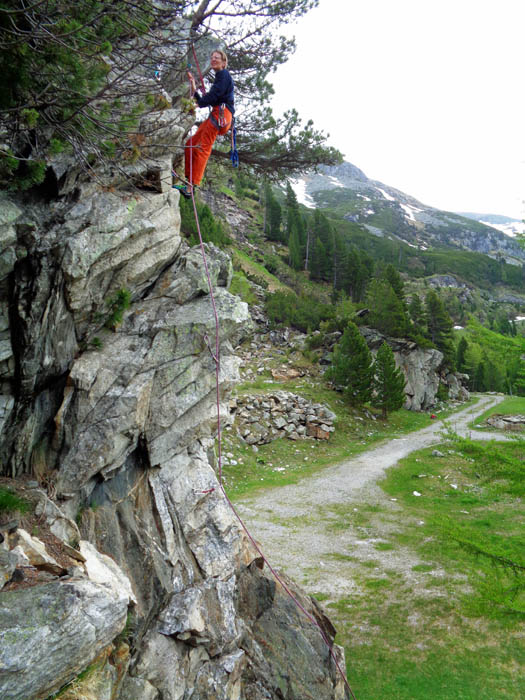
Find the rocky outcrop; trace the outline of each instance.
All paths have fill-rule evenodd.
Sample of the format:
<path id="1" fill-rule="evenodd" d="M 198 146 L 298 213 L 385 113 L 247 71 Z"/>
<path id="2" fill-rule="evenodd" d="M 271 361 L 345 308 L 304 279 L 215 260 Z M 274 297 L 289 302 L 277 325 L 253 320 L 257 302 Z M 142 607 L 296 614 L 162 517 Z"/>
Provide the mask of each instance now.
<path id="1" fill-rule="evenodd" d="M 70 681 L 104 650 L 109 646 L 125 624 L 128 606 L 128 599 L 103 585 L 87 580 L 80 579 L 46 583 L 28 588 L 0 593 L 0 693 L 5 700 L 18 700 L 45 697 L 66 682 Z"/>
<path id="2" fill-rule="evenodd" d="M 374 329 L 362 327 L 360 331 L 374 355 L 385 340 L 393 350 L 397 368 L 401 368 L 406 378 L 405 392 L 406 396 L 405 408 L 416 411 L 429 409 L 436 405 L 437 401 L 436 395 L 441 382 L 449 389 L 450 398 L 456 400 L 468 400 L 468 393 L 461 383 L 461 375 L 450 373 L 444 373 L 440 370 L 444 355 L 438 350 L 431 348 L 420 348 L 415 342 L 394 338 L 387 338 Z"/>
<path id="3" fill-rule="evenodd" d="M 314 697 L 323 700 L 346 696 L 318 632 L 305 617 L 291 610 L 289 601 L 260 567 L 261 562 L 224 497 L 214 470 L 214 440 L 217 423 L 215 369 L 215 323 L 202 256 L 181 238 L 177 192 L 159 185 L 158 191 L 110 188 L 57 175 L 54 192 L 0 200 L 1 281 L 0 286 L 1 451 L 3 476 L 36 479 L 32 514 L 49 535 L 42 543 L 57 563 L 28 564 L 8 551 L 1 553 L 0 572 L 6 585 L 0 593 L 1 666 L 0 695 L 25 700 L 52 693 L 103 654 L 100 698 L 175 700 L 248 699 Z M 234 348 L 251 328 L 247 305 L 226 291 L 233 274 L 228 256 L 209 244 L 206 249 L 219 323 L 220 364 L 218 376 L 220 423 L 228 424 L 230 391 L 240 378 Z M 112 643 L 130 616 L 130 653 L 110 652 Z M 46 543 L 56 536 L 74 560 L 57 559 Z M 264 604 L 250 595 L 252 590 L 265 590 Z M 305 599 L 305 606 L 324 618 L 313 602 Z M 15 629 L 15 611 L 25 614 Z"/>

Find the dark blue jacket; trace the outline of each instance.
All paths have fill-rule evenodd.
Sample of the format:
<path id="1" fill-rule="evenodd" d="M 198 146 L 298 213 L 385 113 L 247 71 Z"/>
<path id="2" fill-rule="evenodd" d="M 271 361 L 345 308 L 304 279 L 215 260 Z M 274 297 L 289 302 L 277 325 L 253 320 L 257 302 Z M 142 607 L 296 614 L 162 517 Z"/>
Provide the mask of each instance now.
<path id="1" fill-rule="evenodd" d="M 234 114 L 234 82 L 228 70 L 223 69 L 216 72 L 214 83 L 208 92 L 201 97 L 199 92 L 195 92 L 194 96 L 197 101 L 199 107 L 213 107 L 225 104 L 232 114 Z"/>

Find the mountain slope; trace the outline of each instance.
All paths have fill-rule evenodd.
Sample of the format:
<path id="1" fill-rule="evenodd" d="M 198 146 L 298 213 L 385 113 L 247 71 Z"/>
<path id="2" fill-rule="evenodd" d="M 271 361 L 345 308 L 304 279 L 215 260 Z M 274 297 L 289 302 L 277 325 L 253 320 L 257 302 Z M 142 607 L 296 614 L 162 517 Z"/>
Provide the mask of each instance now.
<path id="1" fill-rule="evenodd" d="M 514 237 L 525 233 L 525 222 L 505 216 L 492 214 L 485 214 L 466 212 L 458 212 L 461 216 L 478 221 L 502 232 L 508 236 Z"/>
<path id="2" fill-rule="evenodd" d="M 413 197 L 383 183 L 369 179 L 360 169 L 348 162 L 338 166 L 321 168 L 319 173 L 309 175 L 296 182 L 294 186 L 298 199 L 308 207 L 328 208 L 336 215 L 359 224 L 376 236 L 400 239 L 411 246 L 424 250 L 428 248 L 453 248 L 473 251 L 520 265 L 525 261 L 525 253 L 517 242 L 494 227 L 462 215 L 440 210 L 423 204 Z"/>

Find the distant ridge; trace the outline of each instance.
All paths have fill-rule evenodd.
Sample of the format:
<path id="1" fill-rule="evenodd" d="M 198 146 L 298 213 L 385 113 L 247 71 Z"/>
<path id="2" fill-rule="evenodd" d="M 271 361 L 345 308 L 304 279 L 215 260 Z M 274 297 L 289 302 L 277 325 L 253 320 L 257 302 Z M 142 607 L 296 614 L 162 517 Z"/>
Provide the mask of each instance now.
<path id="1" fill-rule="evenodd" d="M 429 248 L 448 248 L 468 250 L 485 254 L 496 259 L 503 259 L 510 264 L 521 265 L 525 263 L 525 252 L 513 237 L 525 230 L 523 223 L 501 215 L 447 212 L 424 204 L 415 198 L 388 185 L 369 179 L 361 169 L 348 161 L 336 166 L 320 166 L 319 172 L 309 174 L 292 183 L 299 202 L 310 208 L 315 207 L 329 209 L 333 215 L 358 224 L 375 236 L 398 239 L 413 247 L 425 250 Z"/>

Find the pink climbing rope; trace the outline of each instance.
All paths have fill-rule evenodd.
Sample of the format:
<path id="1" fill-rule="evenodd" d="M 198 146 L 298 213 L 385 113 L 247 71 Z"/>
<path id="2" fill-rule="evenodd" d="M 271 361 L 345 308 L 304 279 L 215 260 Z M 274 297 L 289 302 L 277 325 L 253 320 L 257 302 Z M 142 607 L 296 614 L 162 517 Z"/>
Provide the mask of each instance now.
<path id="1" fill-rule="evenodd" d="M 333 650 L 333 646 L 319 623 L 313 615 L 309 613 L 292 592 L 278 573 L 273 567 L 250 532 L 228 496 L 223 484 L 222 471 L 222 435 L 220 413 L 220 327 L 215 298 L 202 237 L 192 182 L 192 161 L 190 157 L 190 189 L 199 242 L 209 289 L 210 298 L 215 322 L 215 355 L 207 344 L 215 364 L 216 401 L 217 419 L 218 467 L 218 482 L 225 499 L 252 544 L 264 562 L 268 567 L 275 579 L 282 587 L 290 598 L 309 620 L 319 631 L 323 640 L 327 647 L 334 664 L 353 700 L 356 699 L 343 670 Z M 213 492 L 214 488 L 200 493 L 207 494 Z M 194 47 L 193 49 L 196 62 L 198 66 Z"/>
<path id="2" fill-rule="evenodd" d="M 204 95 L 206 91 L 203 76 L 201 71 L 194 44 L 192 44 L 192 49 L 193 55 L 197 69 L 199 75 L 202 91 Z"/>

